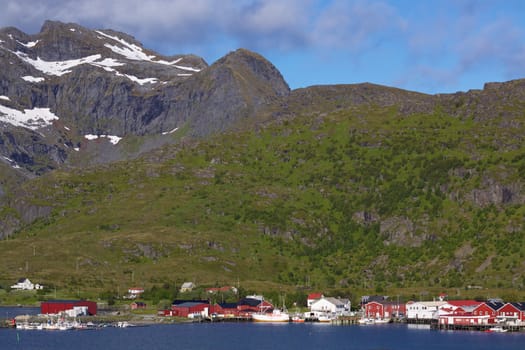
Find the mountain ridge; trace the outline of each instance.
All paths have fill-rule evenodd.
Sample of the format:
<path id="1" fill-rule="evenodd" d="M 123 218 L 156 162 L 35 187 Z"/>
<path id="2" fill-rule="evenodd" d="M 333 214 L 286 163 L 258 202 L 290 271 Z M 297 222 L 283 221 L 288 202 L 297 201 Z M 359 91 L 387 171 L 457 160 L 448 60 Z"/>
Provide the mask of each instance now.
<path id="1" fill-rule="evenodd" d="M 161 57 L 162 63 L 132 38 L 105 30 L 88 32 L 106 54 L 82 50 L 70 57 L 60 50 L 69 65 L 51 65 L 59 75 L 45 73 L 32 47 L 38 36 L 25 36 L 10 29 L 0 31 L 0 41 L 12 34 L 20 53 L 0 46 L 0 59 L 17 59 L 20 64 L 0 74 L 0 107 L 28 111 L 33 107 L 48 108 L 45 128 L 34 122 L 20 127 L 5 122 L 0 130 L 0 231 L 2 235 L 3 273 L 11 277 L 24 264 L 16 254 L 32 244 L 48 252 L 54 241 L 65 249 L 57 253 L 66 266 L 60 266 L 50 252 L 31 259 L 36 266 L 31 271 L 49 283 L 64 286 L 70 281 L 94 289 L 108 288 L 108 281 L 97 277 L 97 268 L 124 284 L 126 272 L 135 268 L 148 286 L 176 276 L 180 280 L 196 276 L 210 283 L 219 275 L 227 281 L 240 277 L 255 284 L 261 281 L 301 287 L 306 279 L 319 288 L 352 288 L 363 285 L 376 292 L 393 288 L 463 288 L 468 284 L 521 291 L 524 285 L 523 217 L 525 208 L 525 172 L 524 135 L 525 80 L 486 84 L 482 90 L 432 95 L 372 84 L 328 85 L 291 90 L 279 71 L 261 55 L 240 48 L 198 71 L 169 68 L 181 56 Z M 187 73 L 165 84 L 149 81 L 151 71 L 171 76 Z M 24 80 L 25 73 L 45 81 Z M 81 272 L 90 278 L 79 283 Z M 72 33 L 70 24 L 59 25 Z"/>

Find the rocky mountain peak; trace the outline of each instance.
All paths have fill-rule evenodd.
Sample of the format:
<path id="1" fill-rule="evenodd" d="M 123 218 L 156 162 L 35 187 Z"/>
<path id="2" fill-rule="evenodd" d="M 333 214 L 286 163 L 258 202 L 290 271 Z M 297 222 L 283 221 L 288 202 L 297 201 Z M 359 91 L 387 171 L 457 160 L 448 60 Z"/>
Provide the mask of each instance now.
<path id="1" fill-rule="evenodd" d="M 39 174 L 69 162 L 73 154 L 75 159 L 89 159 L 88 163 L 107 162 L 135 156 L 165 143 L 180 139 L 182 130 L 189 135 L 201 137 L 226 130 L 254 116 L 266 104 L 289 93 L 290 89 L 278 70 L 262 56 L 244 49 L 240 49 L 227 55 L 209 67 L 203 58 L 193 55 L 164 56 L 146 48 L 132 36 L 110 29 L 92 30 L 73 23 L 46 21 L 38 34 L 28 35 L 15 28 L 0 29 L 0 65 L 5 68 L 0 71 L 0 123 L 6 132 L 0 132 L 0 154 L 13 161 L 7 165 L 23 168 Z M 128 137 L 155 139 L 130 152 L 120 145 L 125 144 Z"/>
<path id="2" fill-rule="evenodd" d="M 290 92 L 290 88 L 277 68 L 270 62 L 262 56 L 247 49 L 241 48 L 232 52 L 231 52 L 217 62 L 216 65 L 224 65 L 251 77 L 270 84 L 275 94 L 279 96 L 285 96 Z"/>

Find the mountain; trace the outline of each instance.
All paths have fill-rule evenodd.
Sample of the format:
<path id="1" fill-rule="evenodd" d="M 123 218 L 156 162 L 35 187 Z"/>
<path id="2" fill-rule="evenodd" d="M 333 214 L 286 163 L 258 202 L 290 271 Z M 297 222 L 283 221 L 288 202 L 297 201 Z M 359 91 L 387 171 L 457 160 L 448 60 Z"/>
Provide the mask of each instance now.
<path id="1" fill-rule="evenodd" d="M 315 86 L 291 91 L 277 69 L 260 55 L 240 48 L 209 66 L 196 56 L 164 57 L 145 49 L 130 36 L 108 30 L 91 31 L 75 25 L 47 22 L 40 33 L 30 37 L 10 27 L 0 32 L 0 53 L 7 69 L 1 72 L 0 110 L 1 130 L 0 227 L 4 240 L 0 242 L 0 286 L 24 273 L 34 275 L 45 284 L 85 291 L 85 298 L 115 287 L 126 288 L 131 275 L 147 287 L 193 279 L 200 284 L 230 284 L 238 280 L 250 288 L 327 289 L 352 293 L 398 293 L 410 296 L 425 291 L 488 296 L 514 295 L 513 300 L 523 299 L 525 252 L 525 147 L 525 80 L 486 84 L 483 90 L 431 95 L 371 84 Z"/>
<path id="2" fill-rule="evenodd" d="M 247 119 L 267 103 L 289 93 L 289 87 L 275 67 L 261 56 L 246 50 L 233 52 L 210 66 L 201 58 L 191 55 L 163 56 L 145 48 L 131 36 L 111 30 L 90 30 L 75 24 L 47 21 L 38 34 L 28 35 L 14 28 L 0 29 L 0 117 L 2 128 L 0 135 L 0 161 L 7 170 L 0 180 L 5 192 L 8 192 L 8 178 L 17 174 L 29 179 L 59 167 L 105 163 L 134 157 L 165 144 L 177 142 L 184 137 L 202 137 L 226 130 Z M 30 215 L 28 219 L 32 221 L 35 217 Z"/>
<path id="3" fill-rule="evenodd" d="M 82 148 L 89 138 L 116 143 L 125 137 L 150 135 L 154 138 L 175 133 L 194 136 L 203 136 L 224 130 L 250 115 L 268 101 L 288 94 L 289 88 L 278 71 L 260 55 L 243 50 L 233 52 L 209 67 L 204 60 L 193 55 L 162 56 L 145 48 L 131 36 L 110 30 L 89 30 L 78 25 L 47 21 L 37 35 L 27 35 L 13 28 L 0 29 L 0 62 L 4 68 L 0 74 L 1 120 L 5 126 L 36 130 L 48 126 L 49 139 L 45 140 L 38 132 L 31 135 L 47 146 L 40 150 L 18 149 L 13 145 L 14 150 L 4 150 L 3 153 L 19 165 L 39 174 L 49 168 L 66 162 L 75 149 Z M 48 164 L 32 164 L 38 155 L 50 155 Z M 122 151 L 113 160 L 125 156 Z M 157 140 L 157 145 L 164 142 Z"/>

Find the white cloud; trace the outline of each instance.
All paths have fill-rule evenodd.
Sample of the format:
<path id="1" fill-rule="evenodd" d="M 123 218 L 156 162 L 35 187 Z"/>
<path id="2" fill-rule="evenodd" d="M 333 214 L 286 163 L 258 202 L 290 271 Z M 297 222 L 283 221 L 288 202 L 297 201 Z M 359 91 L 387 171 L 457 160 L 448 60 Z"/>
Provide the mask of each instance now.
<path id="1" fill-rule="evenodd" d="M 309 66 L 304 61 L 326 63 L 332 60 L 356 66 L 360 62 L 370 70 L 372 59 L 379 64 L 372 73 L 387 75 L 386 68 L 395 69 L 400 81 L 406 81 L 406 88 L 413 87 L 408 78 L 412 76 L 423 85 L 456 87 L 463 74 L 474 74 L 492 79 L 489 75 L 496 71 L 505 72 L 507 77 L 514 78 L 525 74 L 525 37 L 522 16 L 525 10 L 525 3 L 520 0 L 483 0 L 402 1 L 390 0 L 221 0 L 112 0 L 2 0 L 0 15 L 0 27 L 14 26 L 28 33 L 36 33 L 46 19 L 74 22 L 92 29 L 112 29 L 133 35 L 147 47 L 164 54 L 195 53 L 210 62 L 239 47 L 246 47 L 274 60 L 278 58 L 284 66 Z M 319 68 L 317 80 L 322 80 L 323 71 Z M 290 57 L 294 58 L 294 63 L 287 63 Z M 313 75 L 317 72 L 310 72 L 301 76 Z M 390 65 L 381 63 L 388 59 Z M 283 70 L 283 74 L 287 79 L 287 72 Z"/>
<path id="2" fill-rule="evenodd" d="M 397 12 L 395 8 L 384 2 L 373 2 L 336 0 L 332 2 L 319 17 L 316 21 L 312 36 L 315 45 L 323 47 L 344 48 L 354 50 L 358 50 L 374 46 L 376 42 L 393 35 L 404 30 L 406 23 Z"/>

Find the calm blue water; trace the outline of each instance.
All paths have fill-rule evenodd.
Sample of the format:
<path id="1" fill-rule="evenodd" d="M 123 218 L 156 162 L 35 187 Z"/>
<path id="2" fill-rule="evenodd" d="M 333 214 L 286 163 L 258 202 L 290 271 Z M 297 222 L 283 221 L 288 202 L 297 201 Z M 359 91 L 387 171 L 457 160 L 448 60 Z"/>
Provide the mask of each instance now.
<path id="1" fill-rule="evenodd" d="M 35 315 L 39 313 L 41 308 L 37 307 L 0 307 L 0 319 L 8 319 L 18 315 Z"/>
<path id="2" fill-rule="evenodd" d="M 105 328 L 97 330 L 73 331 L 18 331 L 14 329 L 0 329 L 0 350 L 17 349 L 42 349 L 46 350 L 69 349 L 127 349 L 212 349 L 216 350 L 235 349 L 317 349 L 402 350 L 441 350 L 445 349 L 472 350 L 525 349 L 525 333 L 499 333 L 431 331 L 427 329 L 413 329 L 403 325 L 359 326 L 334 326 L 327 324 L 264 324 L 242 323 L 216 323 L 212 324 L 183 324 L 126 328 Z"/>

